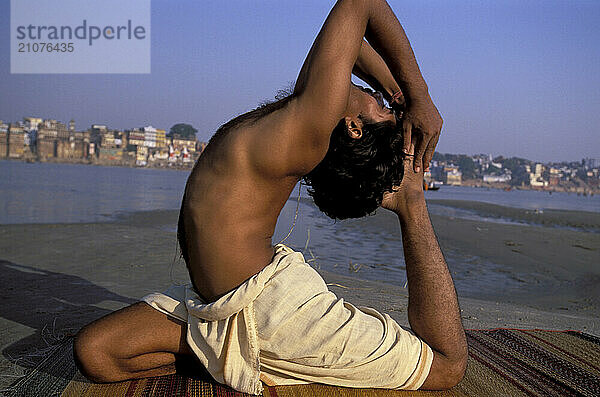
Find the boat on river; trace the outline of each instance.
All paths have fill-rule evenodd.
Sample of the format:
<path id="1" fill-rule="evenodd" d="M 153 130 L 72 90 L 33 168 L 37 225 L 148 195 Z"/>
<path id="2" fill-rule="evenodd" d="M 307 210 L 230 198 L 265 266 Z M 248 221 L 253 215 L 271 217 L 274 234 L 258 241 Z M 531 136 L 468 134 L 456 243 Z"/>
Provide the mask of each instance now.
<path id="1" fill-rule="evenodd" d="M 434 180 L 428 183 L 424 180 L 423 183 L 423 190 L 426 191 L 436 191 L 440 189 L 440 186 L 435 184 Z"/>

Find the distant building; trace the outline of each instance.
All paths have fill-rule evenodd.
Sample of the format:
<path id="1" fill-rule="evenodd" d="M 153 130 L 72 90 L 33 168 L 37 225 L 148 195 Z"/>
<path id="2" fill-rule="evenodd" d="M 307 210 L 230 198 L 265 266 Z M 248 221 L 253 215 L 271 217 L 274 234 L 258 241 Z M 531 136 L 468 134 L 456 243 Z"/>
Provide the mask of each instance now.
<path id="1" fill-rule="evenodd" d="M 483 177 L 483 181 L 489 183 L 505 183 L 509 182 L 512 178 L 510 174 L 503 174 L 501 175 L 484 175 Z"/>
<path id="2" fill-rule="evenodd" d="M 23 117 L 24 130 L 26 134 L 25 139 L 26 145 L 30 145 L 30 148 L 34 148 L 36 143 L 37 139 L 38 126 L 43 122 L 42 118 L 32 117 Z"/>
<path id="3" fill-rule="evenodd" d="M 564 175 L 561 169 L 553 167 L 550 167 L 549 172 L 549 186 L 558 186 L 560 182 L 560 181 L 564 176 Z M 565 179 L 568 180 L 568 177 Z"/>
<path id="4" fill-rule="evenodd" d="M 106 128 L 98 129 L 97 134 L 99 138 L 99 144 L 96 148 L 97 156 L 99 160 L 108 161 L 119 161 L 123 160 L 124 150 L 127 146 L 127 135 L 125 132 L 118 130 L 114 130 Z"/>
<path id="5" fill-rule="evenodd" d="M 94 144 L 97 149 L 100 146 L 102 141 L 102 137 L 108 130 L 107 125 L 93 124 L 90 128 L 89 130 L 90 134 L 90 142 Z"/>
<path id="6" fill-rule="evenodd" d="M 48 119 L 37 124 L 37 138 L 35 144 L 37 155 L 41 160 L 45 160 L 53 158 L 64 159 L 82 159 L 88 157 L 90 150 L 90 131 L 81 132 L 75 130 L 75 121 L 71 119 L 67 125 L 56 120 Z"/>
<path id="7" fill-rule="evenodd" d="M 156 147 L 161 148 L 167 148 L 166 130 L 162 129 L 156 129 Z"/>
<path id="8" fill-rule="evenodd" d="M 530 179 L 530 185 L 534 187 L 545 187 L 549 185 L 549 182 L 544 180 L 541 178 L 536 178 L 532 177 Z M 532 174 L 530 174 L 530 176 L 534 175 Z"/>
<path id="9" fill-rule="evenodd" d="M 457 166 L 450 165 L 443 167 L 442 180 L 446 185 L 462 185 L 462 174 L 459 170 Z"/>
<path id="10" fill-rule="evenodd" d="M 58 139 L 63 140 L 68 140 L 70 136 L 70 132 L 66 124 L 60 122 L 56 122 L 57 136 Z"/>
<path id="11" fill-rule="evenodd" d="M 144 131 L 143 131 L 138 128 L 135 128 L 127 132 L 128 144 L 128 150 L 136 151 L 136 147 L 139 146 L 144 146 L 145 139 L 145 135 Z"/>
<path id="12" fill-rule="evenodd" d="M 8 158 L 22 158 L 24 153 L 24 145 L 25 147 L 24 138 L 25 134 L 22 126 L 18 124 L 10 123 L 8 130 Z"/>
<path id="13" fill-rule="evenodd" d="M 589 169 L 600 168 L 600 159 L 589 158 L 585 158 L 583 159 L 582 160 L 582 165 L 583 165 L 585 169 Z"/>
<path id="14" fill-rule="evenodd" d="M 58 156 L 58 142 L 59 132 L 60 130 L 60 136 L 65 136 L 66 126 L 54 119 L 43 120 L 45 121 L 38 127 L 38 155 L 43 158 L 53 158 Z"/>
<path id="15" fill-rule="evenodd" d="M 148 155 L 148 148 L 147 146 L 139 145 L 141 146 L 137 146 L 136 155 L 136 165 L 140 166 L 144 166 L 147 165 Z"/>
<path id="16" fill-rule="evenodd" d="M 123 149 L 114 147 L 102 147 L 102 146 L 97 149 L 98 155 L 98 160 L 109 161 L 119 161 L 123 159 Z"/>
<path id="17" fill-rule="evenodd" d="M 534 187 L 545 187 L 549 185 L 548 181 L 544 180 L 542 175 L 545 169 L 544 165 L 536 162 L 535 167 L 535 172 L 531 172 L 529 173 L 530 179 L 530 185 Z"/>
<path id="18" fill-rule="evenodd" d="M 118 130 L 110 129 L 105 125 L 95 124 L 90 127 L 90 148 L 89 152 L 92 157 L 96 157 L 100 160 L 105 161 L 116 161 L 120 162 L 123 158 L 124 154 L 124 150 L 127 146 L 128 142 L 128 132 Z"/>
<path id="19" fill-rule="evenodd" d="M 43 118 L 31 117 L 24 117 L 23 119 L 24 125 L 24 129 L 27 131 L 33 131 L 33 130 L 37 131 L 39 125 L 43 122 Z"/>
<path id="20" fill-rule="evenodd" d="M 44 159 L 53 158 L 57 156 L 58 122 L 55 120 L 45 120 L 40 124 L 38 125 L 37 140 L 36 146 L 37 154 L 40 159 Z"/>
<path id="21" fill-rule="evenodd" d="M 176 151 L 178 150 L 182 152 L 185 147 L 187 149 L 188 153 L 192 153 L 196 151 L 197 138 L 193 137 L 193 138 L 182 137 L 176 134 L 172 137 L 172 144 Z"/>
<path id="22" fill-rule="evenodd" d="M 142 129 L 144 133 L 144 146 L 148 147 L 153 148 L 157 146 L 156 142 L 157 132 L 156 128 L 155 128 L 151 126 L 146 126 L 148 127 L 143 127 Z"/>
<path id="23" fill-rule="evenodd" d="M 8 128 L 9 126 L 7 124 L 0 120 L 0 158 L 4 158 L 8 157 Z"/>
<path id="24" fill-rule="evenodd" d="M 153 151 L 149 156 L 149 160 L 156 161 L 167 161 L 169 158 L 169 153 L 167 149 L 161 148 Z"/>
<path id="25" fill-rule="evenodd" d="M 116 147 L 115 138 L 115 132 L 111 130 L 104 130 L 100 135 L 100 147 L 105 148 L 114 148 Z"/>

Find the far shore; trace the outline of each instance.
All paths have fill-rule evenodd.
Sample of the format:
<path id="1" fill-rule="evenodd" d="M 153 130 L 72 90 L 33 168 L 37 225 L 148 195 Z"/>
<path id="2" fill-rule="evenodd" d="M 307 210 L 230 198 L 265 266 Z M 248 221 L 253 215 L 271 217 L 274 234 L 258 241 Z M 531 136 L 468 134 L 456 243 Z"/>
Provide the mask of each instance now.
<path id="1" fill-rule="evenodd" d="M 180 163 L 170 164 L 166 161 L 163 160 L 154 162 L 150 162 L 144 166 L 139 166 L 129 159 L 125 160 L 109 160 L 80 158 L 70 159 L 45 158 L 41 159 L 34 156 L 19 159 L 11 158 L 0 158 L 0 161 L 10 161 L 30 163 L 66 164 L 77 165 L 102 166 L 107 167 L 121 167 L 147 169 L 162 169 L 184 171 L 189 171 L 193 168 L 194 162 L 184 164 Z"/>
<path id="2" fill-rule="evenodd" d="M 193 168 L 194 162 L 183 164 L 169 164 L 163 160 L 151 162 L 144 166 L 137 166 L 134 161 L 126 160 L 117 161 L 94 159 L 61 159 L 53 158 L 41 159 L 36 156 L 30 156 L 18 159 L 12 158 L 0 158 L 0 161 L 10 161 L 36 163 L 69 164 L 102 166 L 113 167 L 113 166 L 146 169 L 167 169 L 189 171 Z M 489 189 L 506 190 L 528 190 L 552 193 L 559 192 L 573 194 L 600 195 L 600 187 L 586 186 L 577 186 L 579 187 L 557 185 L 544 187 L 522 186 L 515 186 L 505 183 L 490 183 L 472 179 L 473 180 L 464 180 L 460 186 Z"/>
<path id="3" fill-rule="evenodd" d="M 554 185 L 542 187 L 536 187 L 528 185 L 519 186 L 511 185 L 507 183 L 500 182 L 496 183 L 485 182 L 480 179 L 467 179 L 462 181 L 460 186 L 491 189 L 506 190 L 529 190 L 552 193 L 556 192 L 577 194 L 596 195 L 600 194 L 600 186 L 596 187 L 592 186 L 572 186 Z"/>

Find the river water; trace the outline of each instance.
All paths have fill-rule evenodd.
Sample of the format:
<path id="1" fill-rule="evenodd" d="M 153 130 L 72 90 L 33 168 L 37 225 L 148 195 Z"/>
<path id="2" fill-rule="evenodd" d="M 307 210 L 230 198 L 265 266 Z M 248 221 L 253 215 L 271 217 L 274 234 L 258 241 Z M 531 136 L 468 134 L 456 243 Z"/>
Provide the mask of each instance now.
<path id="1" fill-rule="evenodd" d="M 27 163 L 12 161 L 0 161 L 0 224 L 29 223 L 60 223 L 109 221 L 116 213 L 162 209 L 178 209 L 189 172 L 164 169 L 143 169 L 48 163 Z M 555 209 L 600 212 L 600 196 L 586 197 L 573 194 L 518 190 L 507 192 L 495 189 L 444 186 L 437 192 L 426 192 L 426 198 L 480 201 L 512 207 L 532 209 Z M 311 211 L 309 215 L 317 220 L 321 217 Z M 305 186 L 300 196 L 308 199 Z M 291 199 L 298 196 L 295 189 Z"/>
<path id="2" fill-rule="evenodd" d="M 80 165 L 0 161 L 0 224 L 37 223 L 71 223 L 112 221 L 120 214 L 137 211 L 178 209 L 189 172 L 185 171 Z M 335 222 L 326 217 L 315 207 L 303 186 L 298 200 L 297 190 L 293 193 L 281 213 L 273 240 L 275 244 L 285 237 L 292 227 L 297 210 L 298 214 L 293 231 L 285 243 L 304 252 L 307 259 L 315 267 L 361 278 L 377 280 L 400 285 L 405 284 L 404 259 L 401 247 L 401 239 L 397 218 L 383 209 L 375 215 L 361 219 Z M 438 192 L 426 192 L 427 199 L 445 199 L 478 201 L 512 207 L 536 210 L 552 209 L 600 212 L 600 196 L 586 197 L 573 194 L 515 190 L 509 192 L 493 189 L 458 187 L 442 187 Z M 444 253 L 449 265 L 456 273 L 455 280 L 459 291 L 471 292 L 480 291 L 492 285 L 505 286 L 515 282 L 502 272 L 496 271 L 497 264 L 483 264 L 470 254 L 446 249 Z M 487 219 L 471 212 L 454 210 L 451 216 L 497 222 L 508 222 L 501 219 Z M 448 208 L 433 203 L 430 207 L 432 213 L 444 214 Z M 461 277 L 474 271 L 482 276 Z"/>

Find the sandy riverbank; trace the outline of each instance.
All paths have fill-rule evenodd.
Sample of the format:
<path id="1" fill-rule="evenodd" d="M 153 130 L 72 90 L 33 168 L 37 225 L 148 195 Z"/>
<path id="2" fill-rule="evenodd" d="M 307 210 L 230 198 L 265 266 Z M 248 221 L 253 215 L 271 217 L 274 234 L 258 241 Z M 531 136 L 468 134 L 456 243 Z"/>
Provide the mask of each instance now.
<path id="1" fill-rule="evenodd" d="M 431 216 L 443 249 L 449 252 L 456 250 L 476 256 L 478 261 L 497 264 L 496 271 L 507 275 L 518 282 L 518 286 L 508 289 L 501 294 L 496 291 L 489 293 L 484 291 L 472 297 L 521 304 L 544 310 L 585 313 L 594 317 L 600 317 L 600 232 L 600 214 L 580 211 L 545 210 L 541 213 L 484 203 L 443 200 L 430 200 L 436 203 L 474 211 L 482 216 L 520 222 L 530 222 L 530 224 L 507 224 L 463 219 L 444 216 Z"/>
<path id="2" fill-rule="evenodd" d="M 90 321 L 133 302 L 150 291 L 163 290 L 174 282 L 187 283 L 187 272 L 183 263 L 176 260 L 175 230 L 177 211 L 154 211 L 125 216 L 120 221 L 108 223 L 18 225 L 0 225 L 0 350 L 0 375 L 14 375 L 33 365 L 36 360 L 32 353 L 47 346 L 44 338 L 51 343 L 53 336 L 72 333 Z M 520 278 L 518 290 L 510 291 L 503 297 L 483 291 L 480 296 L 460 297 L 465 328 L 515 327 L 520 328 L 576 329 L 600 335 L 600 292 L 600 234 L 549 227 L 510 225 L 474 221 L 442 216 L 431 216 L 443 249 L 477 253 L 478 259 L 497 263 L 508 276 Z M 406 324 L 407 290 L 397 286 L 359 279 L 361 272 L 345 275 L 322 271 L 324 277 L 337 294 L 358 305 L 366 305 L 387 312 L 401 323 Z M 0 390 L 15 379 L 8 376 L 0 376 Z M 478 267 L 474 261 L 473 272 Z"/>
<path id="3" fill-rule="evenodd" d="M 480 216 L 521 223 L 551 227 L 569 228 L 574 230 L 585 231 L 600 233 L 600 212 L 570 211 L 564 210 L 542 209 L 526 209 L 509 207 L 488 203 L 473 201 L 454 200 L 442 199 L 430 199 L 427 203 L 470 211 Z"/>

